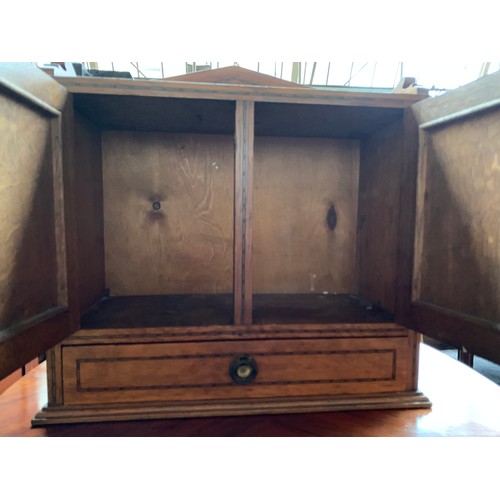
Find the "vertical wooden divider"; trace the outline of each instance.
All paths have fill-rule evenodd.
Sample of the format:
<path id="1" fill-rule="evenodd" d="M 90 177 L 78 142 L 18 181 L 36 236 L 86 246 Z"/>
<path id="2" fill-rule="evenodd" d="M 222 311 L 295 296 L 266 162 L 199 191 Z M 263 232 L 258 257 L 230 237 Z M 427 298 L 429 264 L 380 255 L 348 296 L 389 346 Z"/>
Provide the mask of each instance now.
<path id="1" fill-rule="evenodd" d="M 254 134 L 254 102 L 244 101 L 236 101 L 235 128 L 235 154 L 234 235 L 234 325 L 248 325 L 252 323 L 252 234 L 253 212 L 253 156 Z"/>

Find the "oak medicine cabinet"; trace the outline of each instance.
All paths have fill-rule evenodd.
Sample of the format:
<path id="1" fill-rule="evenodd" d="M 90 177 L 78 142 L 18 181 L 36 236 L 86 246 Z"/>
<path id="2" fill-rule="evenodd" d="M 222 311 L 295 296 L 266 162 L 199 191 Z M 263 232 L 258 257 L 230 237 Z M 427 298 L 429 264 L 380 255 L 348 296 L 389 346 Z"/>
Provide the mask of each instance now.
<path id="1" fill-rule="evenodd" d="M 48 404 L 33 418 L 33 425 L 113 420 L 394 408 L 427 408 L 432 403 L 418 391 L 418 348 L 421 333 L 449 341 L 500 363 L 500 74 L 491 75 L 434 99 L 418 94 L 317 90 L 232 67 L 169 81 L 102 78 L 53 78 L 29 64 L 3 64 L 0 73 L 0 379 L 40 353 L 47 352 Z"/>

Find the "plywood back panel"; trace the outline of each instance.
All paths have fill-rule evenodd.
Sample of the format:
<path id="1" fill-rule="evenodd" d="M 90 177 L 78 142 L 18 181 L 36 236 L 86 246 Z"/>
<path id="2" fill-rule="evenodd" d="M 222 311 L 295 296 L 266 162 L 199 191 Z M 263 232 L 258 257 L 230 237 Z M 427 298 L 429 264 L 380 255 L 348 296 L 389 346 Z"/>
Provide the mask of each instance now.
<path id="1" fill-rule="evenodd" d="M 317 293 L 326 292 L 343 293 L 356 291 L 356 266 L 355 257 L 359 162 L 359 144 L 358 140 L 338 139 L 257 137 L 255 141 L 253 252 L 253 280 L 255 293 Z"/>
<path id="2" fill-rule="evenodd" d="M 417 234 L 414 299 L 423 301 L 463 313 L 498 322 L 500 318 L 500 110 L 478 114 L 463 121 L 457 121 L 422 132 L 423 138 Z"/>
<path id="3" fill-rule="evenodd" d="M 103 192 L 101 142 L 101 133 L 95 126 L 79 114 L 75 112 L 74 137 L 75 152 L 73 157 L 76 186 L 75 202 L 76 214 L 79 279 L 79 299 L 81 312 L 103 297 L 105 285 L 104 278 L 104 245 L 103 222 Z"/>
<path id="4" fill-rule="evenodd" d="M 112 295 L 131 295 L 207 293 L 227 293 L 232 291 L 233 269 L 233 235 L 234 145 L 232 136 L 130 132 L 103 132 L 104 226 L 105 246 L 106 283 Z"/>
<path id="5" fill-rule="evenodd" d="M 403 161 L 403 134 L 404 128 L 402 122 L 397 122 L 379 130 L 362 141 L 361 151 L 358 230 L 359 293 L 371 301 L 391 311 L 395 311 L 397 266 L 399 213 L 401 169 Z"/>
<path id="6" fill-rule="evenodd" d="M 37 112 L 33 109 L 0 93 L 0 303 L 0 330 L 36 315 L 58 305 L 58 284 L 57 247 L 55 227 L 51 124 L 51 118 Z"/>

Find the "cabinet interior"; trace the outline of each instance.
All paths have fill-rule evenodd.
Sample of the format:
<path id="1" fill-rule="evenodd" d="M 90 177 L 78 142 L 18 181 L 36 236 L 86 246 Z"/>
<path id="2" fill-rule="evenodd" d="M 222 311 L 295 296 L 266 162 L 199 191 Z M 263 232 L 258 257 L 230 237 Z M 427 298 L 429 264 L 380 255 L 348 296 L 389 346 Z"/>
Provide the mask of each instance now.
<path id="1" fill-rule="evenodd" d="M 235 101 L 74 94 L 74 163 L 79 279 L 79 302 L 82 328 L 112 328 L 163 326 L 229 325 L 233 323 L 235 138 Z M 259 102 L 255 103 L 252 245 L 252 303 L 254 324 L 303 323 L 367 323 L 392 321 L 395 312 L 401 165 L 403 160 L 403 109 Z"/>

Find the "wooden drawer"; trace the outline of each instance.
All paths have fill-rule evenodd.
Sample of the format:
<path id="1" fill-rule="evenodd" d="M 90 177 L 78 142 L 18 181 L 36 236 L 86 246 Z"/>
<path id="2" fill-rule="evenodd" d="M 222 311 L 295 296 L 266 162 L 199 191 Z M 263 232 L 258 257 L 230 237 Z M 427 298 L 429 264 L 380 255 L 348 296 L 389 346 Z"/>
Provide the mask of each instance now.
<path id="1" fill-rule="evenodd" d="M 407 336 L 391 338 L 335 339 L 291 339 L 247 341 L 241 340 L 186 343 L 137 344 L 78 346 L 63 347 L 64 405 L 144 402 L 217 401 L 256 398 L 297 397 L 349 394 L 364 394 L 406 391 L 410 385 L 412 360 L 412 354 Z M 241 356 L 251 356 L 255 362 L 257 374 L 250 383 L 241 384 L 231 378 L 230 368 L 235 359 Z"/>

